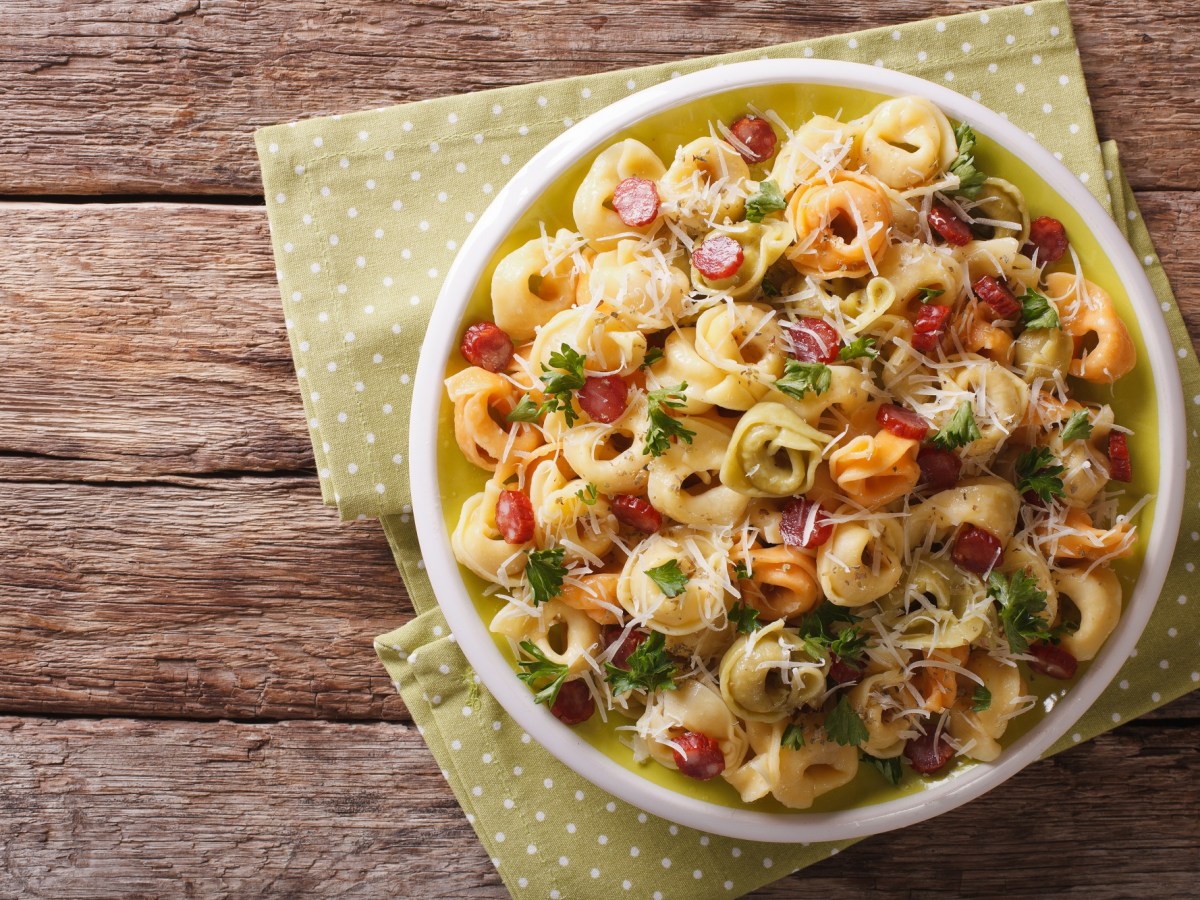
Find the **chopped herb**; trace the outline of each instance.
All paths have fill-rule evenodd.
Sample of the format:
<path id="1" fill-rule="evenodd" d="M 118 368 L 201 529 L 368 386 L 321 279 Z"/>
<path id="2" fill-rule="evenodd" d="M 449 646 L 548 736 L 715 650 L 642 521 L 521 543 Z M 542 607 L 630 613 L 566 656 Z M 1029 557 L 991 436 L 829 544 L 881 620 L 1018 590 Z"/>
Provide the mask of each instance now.
<path id="1" fill-rule="evenodd" d="M 977 197 L 987 176 L 976 168 L 974 154 L 976 136 L 972 128 L 964 121 L 954 131 L 959 153 L 949 167 L 949 172 L 959 177 L 960 185 L 949 193 L 962 194 L 971 200 Z"/>
<path id="2" fill-rule="evenodd" d="M 860 619 L 844 608 L 825 601 L 804 618 L 799 626 L 799 636 L 803 640 L 810 655 L 815 659 L 821 659 L 828 653 L 836 653 L 840 659 L 850 663 L 857 662 L 866 648 L 868 640 L 857 625 Z M 833 626 L 842 622 L 849 627 L 836 631 Z"/>
<path id="3" fill-rule="evenodd" d="M 533 604 L 537 606 L 554 598 L 560 593 L 567 570 L 563 564 L 564 548 L 558 547 L 549 549 L 530 551 L 525 571 L 526 578 L 533 593 Z"/>
<path id="4" fill-rule="evenodd" d="M 868 739 L 869 733 L 861 718 L 850 703 L 847 696 L 843 694 L 835 707 L 825 718 L 824 729 L 829 738 L 834 742 L 844 746 L 851 746 L 856 745 Z"/>
<path id="5" fill-rule="evenodd" d="M 552 705 L 556 698 L 569 673 L 569 666 L 550 661 L 536 644 L 526 640 L 519 645 L 523 651 L 534 658 L 530 660 L 520 660 L 519 665 L 523 671 L 518 673 L 518 678 L 535 690 L 535 703 Z M 543 687 L 537 688 L 537 682 L 543 683 Z"/>
<path id="6" fill-rule="evenodd" d="M 1060 434 L 1063 443 L 1079 439 L 1085 439 L 1090 437 L 1093 429 L 1087 410 L 1081 410 L 1071 415 Z"/>
<path id="7" fill-rule="evenodd" d="M 750 572 L 745 562 L 738 562 L 734 568 L 734 575 L 736 580 L 746 580 L 750 578 Z"/>
<path id="8" fill-rule="evenodd" d="M 972 697 L 972 711 L 979 712 L 987 711 L 990 707 L 992 700 L 992 696 L 990 690 L 985 686 L 980 685 L 975 688 Z"/>
<path id="9" fill-rule="evenodd" d="M 788 725 L 783 732 L 781 740 L 781 746 L 788 749 L 797 750 L 805 746 L 805 737 L 803 727 L 794 723 Z"/>
<path id="10" fill-rule="evenodd" d="M 829 651 L 843 662 L 853 665 L 859 663 L 866 650 L 869 638 L 862 632 L 858 626 L 851 626 L 841 630 L 828 645 Z"/>
<path id="11" fill-rule="evenodd" d="M 775 297 L 780 296 L 781 292 L 779 287 L 770 278 L 764 278 L 761 284 L 762 289 L 764 294 L 769 297 Z"/>
<path id="12" fill-rule="evenodd" d="M 1016 653 L 1024 653 L 1032 641 L 1051 639 L 1052 635 L 1045 620 L 1039 614 L 1046 609 L 1047 594 L 1038 588 L 1036 581 L 1022 569 L 1007 576 L 993 570 L 989 576 L 987 594 L 1000 605 L 999 614 L 1010 648 Z"/>
<path id="13" fill-rule="evenodd" d="M 586 505 L 591 506 L 595 504 L 598 497 L 598 487 L 593 483 L 589 482 L 584 489 L 577 491 L 576 496 Z"/>
<path id="14" fill-rule="evenodd" d="M 664 649 L 665 639 L 660 632 L 653 632 L 627 658 L 627 671 L 606 662 L 607 679 L 615 697 L 636 690 L 654 691 L 659 689 L 673 690 L 677 687 L 674 681 L 675 665 Z"/>
<path id="15" fill-rule="evenodd" d="M 730 621 L 735 624 L 737 633 L 742 634 L 749 634 L 758 629 L 759 625 L 759 611 L 739 601 L 729 610 L 728 617 Z"/>
<path id="16" fill-rule="evenodd" d="M 959 406 L 947 424 L 930 438 L 930 443 L 941 449 L 949 451 L 966 445 L 982 437 L 974 416 L 971 402 L 964 400 Z"/>
<path id="17" fill-rule="evenodd" d="M 647 349 L 641 368 L 648 368 L 654 365 L 663 359 L 665 350 L 661 347 L 653 346 Z"/>
<path id="18" fill-rule="evenodd" d="M 688 388 L 686 381 L 676 387 L 647 392 L 649 427 L 644 438 L 643 453 L 658 458 L 670 448 L 672 438 L 676 438 L 690 444 L 695 434 L 667 412 L 666 408 L 677 409 L 683 407 L 685 403 L 683 392 Z"/>
<path id="19" fill-rule="evenodd" d="M 746 205 L 746 220 L 753 223 L 761 222 L 767 213 L 785 209 L 786 201 L 778 185 L 773 181 L 769 179 L 760 183 L 757 192 L 748 198 Z"/>
<path id="20" fill-rule="evenodd" d="M 1078 632 L 1080 627 L 1080 623 L 1068 620 L 1064 620 L 1051 629 L 1051 643 L 1058 644 L 1065 635 L 1072 635 Z"/>
<path id="21" fill-rule="evenodd" d="M 929 288 L 925 287 L 918 290 L 920 302 L 925 303 L 929 303 L 941 296 L 945 293 L 944 289 Z"/>
<path id="22" fill-rule="evenodd" d="M 657 567 L 645 570 L 645 574 L 656 583 L 665 596 L 673 598 L 683 593 L 689 580 L 689 576 L 682 571 L 677 560 L 672 559 Z"/>
<path id="23" fill-rule="evenodd" d="M 1053 498 L 1064 494 L 1064 486 L 1061 477 L 1064 469 L 1047 447 L 1037 447 L 1022 453 L 1016 464 L 1016 472 L 1019 478 L 1018 491 L 1023 494 L 1030 491 L 1034 492 L 1045 502 L 1050 502 Z"/>
<path id="24" fill-rule="evenodd" d="M 1027 289 L 1023 295 L 1018 298 L 1022 305 L 1021 320 L 1026 329 L 1050 329 L 1061 328 L 1058 313 L 1047 297 L 1032 289 Z"/>
<path id="25" fill-rule="evenodd" d="M 543 374 L 539 377 L 543 383 L 547 398 L 542 405 L 542 412 L 558 410 L 563 412 L 566 425 L 570 427 L 579 418 L 572 402 L 572 392 L 582 388 L 585 382 L 584 370 L 586 358 L 564 342 L 559 351 L 552 352 L 549 358 L 549 366 L 543 365 Z"/>
<path id="26" fill-rule="evenodd" d="M 506 421 L 511 422 L 535 422 L 541 415 L 544 411 L 543 406 L 534 402 L 530 395 L 526 394 L 522 398 L 517 405 L 506 417 Z"/>
<path id="27" fill-rule="evenodd" d="M 838 351 L 839 360 L 848 361 L 856 358 L 865 357 L 873 359 L 878 356 L 878 352 L 874 349 L 875 339 L 870 337 L 860 336 Z"/>
<path id="28" fill-rule="evenodd" d="M 892 785 L 898 785 L 903 774 L 900 756 L 888 759 L 878 758 L 864 752 L 860 752 L 860 759 L 870 764 Z"/>
<path id="29" fill-rule="evenodd" d="M 794 359 L 787 359 L 784 376 L 775 382 L 776 389 L 796 399 L 803 399 L 806 393 L 811 391 L 819 395 L 828 390 L 831 383 L 831 372 L 828 366 L 817 362 L 806 362 Z"/>

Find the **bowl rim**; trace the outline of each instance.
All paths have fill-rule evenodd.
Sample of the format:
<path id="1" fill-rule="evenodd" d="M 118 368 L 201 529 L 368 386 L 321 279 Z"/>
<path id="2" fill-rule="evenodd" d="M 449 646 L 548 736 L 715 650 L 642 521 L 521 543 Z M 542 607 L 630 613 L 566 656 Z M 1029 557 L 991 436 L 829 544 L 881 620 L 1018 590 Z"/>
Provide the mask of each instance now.
<path id="1" fill-rule="evenodd" d="M 464 586 L 444 524 L 438 476 L 436 428 L 410 427 L 412 504 L 424 566 L 455 639 L 483 682 L 510 716 L 551 754 L 588 781 L 631 805 L 686 826 L 733 838 L 782 843 L 854 839 L 914 824 L 955 808 L 991 790 L 1039 758 L 1091 707 L 1130 655 L 1158 600 L 1175 546 L 1183 507 L 1186 418 L 1172 343 L 1153 290 L 1138 259 L 1107 211 L 1071 172 L 1026 133 L 983 105 L 940 85 L 895 70 L 835 60 L 785 59 L 724 64 L 663 82 L 616 101 L 569 128 L 532 157 L 497 194 L 462 245 L 445 277 L 420 353 L 411 408 L 412 423 L 438 422 L 444 375 L 464 311 L 489 260 L 532 203 L 571 165 L 640 120 L 707 96 L 778 83 L 842 86 L 890 96 L 920 95 L 1019 156 L 1087 220 L 1129 296 L 1150 358 L 1159 422 L 1159 485 L 1151 528 L 1153 537 L 1119 623 L 1088 671 L 1048 714 L 992 763 L 979 763 L 962 773 L 909 795 L 860 808 L 816 813 L 776 813 L 727 807 L 684 795 L 632 773 L 559 722 L 516 677 L 475 608 Z"/>

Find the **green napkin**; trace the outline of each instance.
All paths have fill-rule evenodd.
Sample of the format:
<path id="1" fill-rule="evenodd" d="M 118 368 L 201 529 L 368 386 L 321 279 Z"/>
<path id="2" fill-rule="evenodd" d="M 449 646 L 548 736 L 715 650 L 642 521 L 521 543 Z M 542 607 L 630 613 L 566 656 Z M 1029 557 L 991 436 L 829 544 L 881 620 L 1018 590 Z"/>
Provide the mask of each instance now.
<path id="1" fill-rule="evenodd" d="M 337 506 L 343 518 L 380 517 L 419 617 L 375 642 L 377 650 L 467 814 L 513 895 L 550 898 L 629 894 L 641 897 L 736 896 L 831 854 L 846 845 L 767 845 L 715 837 L 649 816 L 605 794 L 557 762 L 510 719 L 473 675 L 438 607 L 420 559 L 411 513 L 406 458 L 411 377 L 442 277 L 477 216 L 512 173 L 564 128 L 622 96 L 685 72 L 752 58 L 811 56 L 877 63 L 949 85 L 1009 117 L 1059 156 L 1125 228 L 1155 287 L 1178 351 L 1192 435 L 1200 428 L 1200 371 L 1170 289 L 1120 169 L 1114 145 L 1099 148 L 1066 4 L 1051 0 L 680 63 L 497 90 L 264 129 L 256 134 L 285 315 L 326 502 Z M 1111 687 L 1056 751 L 1182 695 L 1200 682 L 1195 653 L 1200 633 L 1188 584 L 1200 558 L 1200 511 L 1189 503 L 1172 572 L 1140 646 Z M 1194 475 L 1187 495 L 1200 497 Z"/>

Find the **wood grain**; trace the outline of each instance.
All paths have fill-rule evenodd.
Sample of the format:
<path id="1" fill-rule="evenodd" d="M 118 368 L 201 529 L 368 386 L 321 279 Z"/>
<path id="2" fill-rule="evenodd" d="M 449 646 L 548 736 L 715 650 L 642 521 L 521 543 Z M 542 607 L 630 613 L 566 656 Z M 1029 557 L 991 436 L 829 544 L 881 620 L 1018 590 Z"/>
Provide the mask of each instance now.
<path id="1" fill-rule="evenodd" d="M 299 718 L 397 720 L 408 714 L 374 655 L 371 639 L 413 615 L 378 523 L 343 524 L 321 504 L 314 478 L 180 479 L 177 484 L 88 485 L 64 483 L 6 483 L 0 522 L 0 559 L 4 560 L 0 598 L 0 711 L 37 713 L 255 719 Z"/>
<path id="2" fill-rule="evenodd" d="M 349 5 L 313 0 L 148 0 L 139 3 L 8 0 L 0 8 L 0 81 L 6 121 L 0 136 L 0 192 L 11 194 L 261 194 L 250 133 L 261 125 L 470 91 L 683 59 L 996 6 L 992 0 L 909 0 L 838 7 L 825 4 L 680 0 L 653 3 L 599 4 L 552 0 L 473 0 L 428 2 L 375 0 Z M 1178 39 L 1195 14 L 1188 0 L 1143 4 L 1074 0 L 1071 10 L 1102 137 L 1118 137 L 1137 188 L 1200 188 L 1200 165 L 1192 137 L 1200 125 L 1200 61 L 1190 41 Z"/>
<path id="3" fill-rule="evenodd" d="M 507 895 L 416 731 L 394 724 L 356 725 L 296 722 L 256 724 L 0 718 L 0 833 L 5 834 L 0 867 L 0 896 L 74 898 L 129 895 L 494 898 Z M 1139 896 L 1153 883 L 1155 897 L 1186 897 L 1193 892 L 1200 838 L 1200 751 L 1184 730 L 1133 724 L 1027 770 L 982 799 L 918 827 L 879 836 L 752 895 L 759 898 L 824 897 L 1030 897 L 1047 895 L 1104 898 Z"/>

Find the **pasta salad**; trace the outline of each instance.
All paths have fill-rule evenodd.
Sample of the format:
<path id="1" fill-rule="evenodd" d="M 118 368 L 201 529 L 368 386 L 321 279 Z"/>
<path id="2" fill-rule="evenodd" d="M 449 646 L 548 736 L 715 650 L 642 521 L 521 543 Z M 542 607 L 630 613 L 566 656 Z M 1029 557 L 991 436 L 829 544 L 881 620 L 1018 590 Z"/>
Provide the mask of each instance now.
<path id="1" fill-rule="evenodd" d="M 462 507 L 451 541 L 456 558 L 504 602 L 489 628 L 510 641 L 522 681 L 566 725 L 615 716 L 633 755 L 701 780 L 723 777 L 747 803 L 768 796 L 802 810 L 870 765 L 889 781 L 942 771 L 956 759 L 995 760 L 1009 722 L 1037 704 L 1030 678 L 1067 679 L 1099 650 L 1122 614 L 1122 587 L 1109 563 L 1134 551 L 1136 511 L 1119 487 L 1133 476 L 1126 433 L 1109 406 L 1072 396 L 1078 383 L 1110 384 L 1135 367 L 1134 343 L 1105 291 L 1087 279 L 1060 220 L 1030 214 L 1021 190 L 976 165 L 974 132 L 922 98 L 901 96 L 848 123 L 819 114 L 792 128 L 773 112 L 751 109 L 734 122 L 715 122 L 666 161 L 635 139 L 599 151 L 573 197 L 573 230 L 542 231 L 499 261 L 491 281 L 492 319 L 467 326 L 459 349 L 468 366 L 445 380 L 460 451 L 492 477 Z"/>

